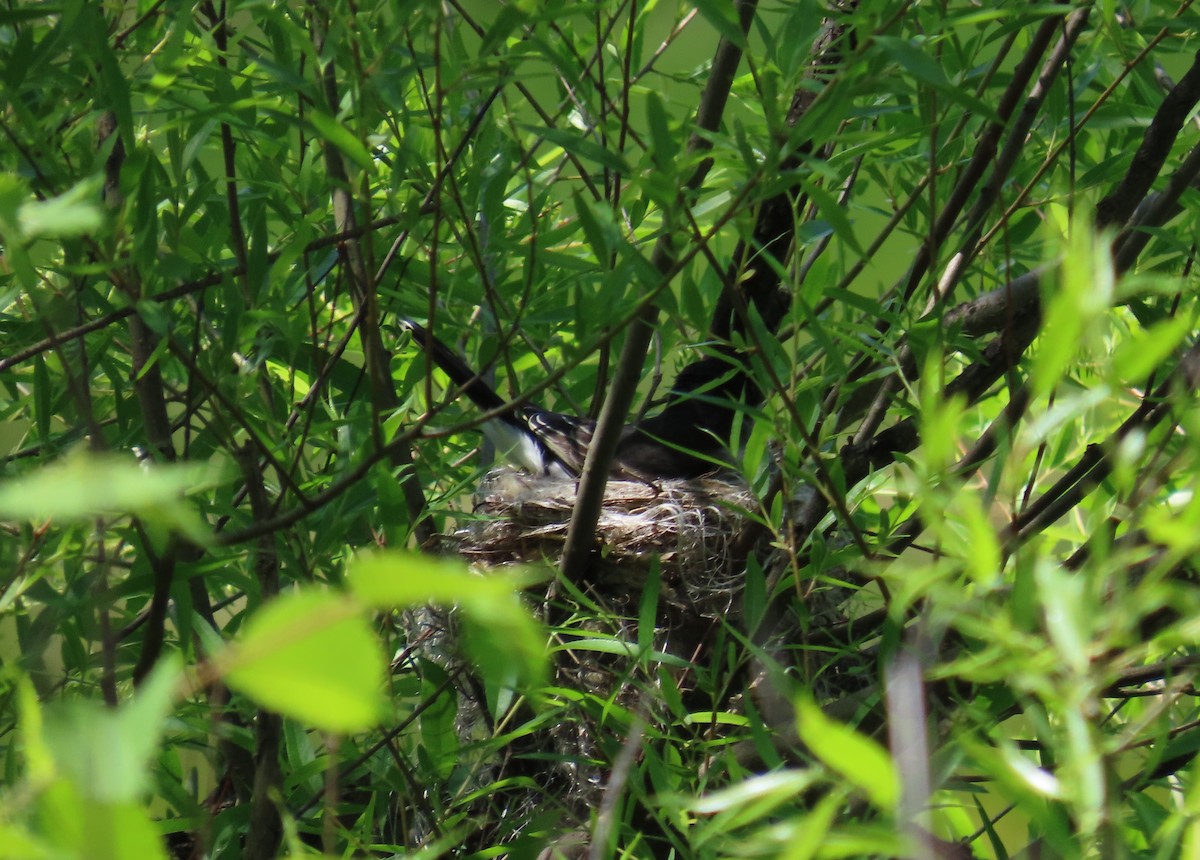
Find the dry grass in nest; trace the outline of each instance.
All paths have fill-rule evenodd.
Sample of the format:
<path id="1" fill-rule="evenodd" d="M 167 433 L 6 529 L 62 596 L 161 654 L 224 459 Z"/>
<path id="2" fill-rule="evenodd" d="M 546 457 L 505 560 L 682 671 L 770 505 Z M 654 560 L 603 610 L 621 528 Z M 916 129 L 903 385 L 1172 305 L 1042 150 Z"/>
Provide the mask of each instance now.
<path id="1" fill-rule="evenodd" d="M 597 529 L 600 553 L 589 579 L 600 590 L 629 594 L 631 585 L 640 585 L 655 559 L 660 566 L 665 598 L 677 605 L 711 617 L 726 612 L 742 574 L 745 551 L 740 549 L 755 501 L 748 488 L 734 477 L 663 481 L 654 482 L 609 480 Z M 560 560 L 575 501 L 578 482 L 531 476 L 508 468 L 490 472 L 476 495 L 476 519 L 446 537 L 444 547 L 487 569 L 517 563 Z"/>
<path id="2" fill-rule="evenodd" d="M 634 712 L 646 687 L 660 682 L 657 668 L 646 673 L 632 656 L 638 637 L 638 606 L 652 565 L 659 565 L 658 611 L 652 633 L 654 648 L 685 661 L 694 659 L 738 601 L 744 577 L 747 530 L 757 506 L 749 488 L 735 478 L 712 478 L 690 481 L 609 481 L 596 531 L 600 548 L 583 586 L 605 609 L 594 617 L 587 608 L 564 625 L 562 647 L 553 651 L 553 686 L 591 694 L 581 702 L 614 700 Z M 490 472 L 476 492 L 474 519 L 440 539 L 440 551 L 455 554 L 481 568 L 494 570 L 512 565 L 560 562 L 578 490 L 576 481 L 539 478 L 509 468 Z M 515 809 L 541 810 L 546 792 L 560 799 L 568 821 L 585 821 L 601 799 L 606 773 L 597 744 L 609 729 L 599 726 L 587 706 L 562 710 L 575 716 L 543 727 L 515 741 L 503 759 L 478 761 L 475 785 L 526 775 L 521 769 L 525 761 L 548 760 L 559 764 L 542 768 L 533 777 L 541 787 L 537 792 L 514 788 L 506 801 Z M 457 679 L 457 733 L 465 746 L 488 735 L 487 706 L 478 684 L 472 684 L 458 649 L 457 621 L 453 610 L 426 607 L 406 613 L 404 623 L 416 653 L 443 666 Z M 630 642 L 630 653 L 571 648 L 572 634 Z"/>

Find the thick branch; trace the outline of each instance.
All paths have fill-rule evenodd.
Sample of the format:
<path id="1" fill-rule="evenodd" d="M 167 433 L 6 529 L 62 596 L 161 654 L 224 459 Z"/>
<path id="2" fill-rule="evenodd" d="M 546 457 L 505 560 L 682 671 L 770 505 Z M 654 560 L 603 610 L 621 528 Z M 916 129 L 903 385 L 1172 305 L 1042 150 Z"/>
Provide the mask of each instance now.
<path id="1" fill-rule="evenodd" d="M 797 222 L 795 214 L 801 200 L 794 188 L 790 187 L 760 203 L 750 239 L 739 240 L 725 278 L 725 286 L 712 317 L 710 328 L 714 339 L 728 341 L 734 331 L 746 333 L 746 308 L 753 306 L 770 331 L 775 331 L 790 305 L 791 296 L 780 282 L 776 264 L 786 259 L 793 243 Z M 805 76 L 807 82 L 827 80 L 842 60 L 842 48 L 848 35 L 845 25 L 828 19 L 812 49 L 813 56 Z M 787 128 L 794 128 L 816 102 L 819 91 L 802 85 L 795 91 L 786 119 Z M 777 169 L 781 174 L 797 170 L 805 156 L 815 152 L 815 141 L 805 140 L 781 161 Z"/>
<path id="2" fill-rule="evenodd" d="M 629 327 L 614 375 L 614 380 L 605 399 L 585 461 L 561 564 L 564 575 L 573 580 L 580 579 L 593 548 L 595 525 L 600 513 L 610 465 L 633 400 L 652 337 L 658 312 L 655 304 L 648 304 Z M 721 74 L 709 78 L 697 112 L 697 122 L 703 130 L 715 130 L 719 125 L 741 54 L 739 49 L 722 39 L 716 52 Z M 657 242 L 651 256 L 653 266 L 666 277 L 674 268 L 674 255 L 669 232 L 664 232 Z M 758 0 L 741 0 L 737 7 L 743 33 L 748 33 Z M 689 190 L 700 186 L 708 166 L 702 163 L 684 185 Z M 693 151 L 704 145 L 698 136 L 693 136 L 688 147 Z"/>
<path id="3" fill-rule="evenodd" d="M 1180 131 L 1200 98 L 1200 52 L 1187 73 L 1165 96 L 1150 124 L 1120 186 L 1096 205 L 1096 224 L 1100 227 L 1123 224 L 1133 213 L 1150 189 L 1167 159 Z"/>

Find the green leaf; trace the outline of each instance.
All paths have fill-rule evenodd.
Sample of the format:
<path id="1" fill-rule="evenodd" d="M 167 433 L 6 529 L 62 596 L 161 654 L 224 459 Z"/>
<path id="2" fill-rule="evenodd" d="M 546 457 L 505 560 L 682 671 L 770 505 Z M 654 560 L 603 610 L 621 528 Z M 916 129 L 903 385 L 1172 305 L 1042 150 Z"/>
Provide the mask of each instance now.
<path id="1" fill-rule="evenodd" d="M 34 417 L 39 441 L 43 444 L 49 443 L 53 418 L 52 400 L 56 389 L 51 383 L 51 379 L 44 356 L 36 355 L 33 362 L 34 381 L 33 394 Z"/>
<path id="2" fill-rule="evenodd" d="M 444 669 L 429 661 L 421 661 L 421 702 L 422 706 L 418 720 L 421 742 L 425 753 L 436 766 L 442 778 L 449 776 L 458 764 L 458 757 L 461 747 L 460 740 L 456 732 L 457 700 L 454 686 L 446 683 L 448 676 Z"/>
<path id="3" fill-rule="evenodd" d="M 957 85 L 950 80 L 934 58 L 907 39 L 893 36 L 875 35 L 874 40 L 891 58 L 915 79 L 934 88 L 954 101 L 968 108 L 980 117 L 993 118 L 997 116 L 994 107 L 974 96 L 964 87 Z"/>
<path id="4" fill-rule="evenodd" d="M 42 841 L 20 825 L 0 821 L 0 860 L 51 860 L 56 857 L 57 852 L 47 843 Z"/>
<path id="5" fill-rule="evenodd" d="M 672 176 L 676 173 L 675 164 L 681 145 L 679 136 L 671 132 L 667 113 L 663 101 L 657 92 L 650 89 L 647 93 L 646 110 L 651 142 L 651 155 L 655 165 L 660 172 Z"/>
<path id="6" fill-rule="evenodd" d="M 22 234 L 28 239 L 43 237 L 67 237 L 92 234 L 101 228 L 104 222 L 105 215 L 98 202 L 102 186 L 102 178 L 96 177 L 77 184 L 62 194 L 44 201 L 29 202 L 21 206 L 18 216 Z"/>
<path id="7" fill-rule="evenodd" d="M 0 25 L 6 26 L 47 17 L 59 13 L 59 6 L 54 3 L 40 3 L 29 8 L 4 9 L 0 10 Z"/>
<path id="8" fill-rule="evenodd" d="M 45 717 L 32 683 L 23 675 L 18 675 L 15 681 L 18 724 L 23 744 L 23 751 L 28 781 L 36 786 L 50 781 L 55 775 L 54 756 L 45 739 Z"/>
<path id="9" fill-rule="evenodd" d="M 540 683 L 545 671 L 545 636 L 521 601 L 519 592 L 534 580 L 527 574 L 481 575 L 470 572 L 465 566 L 410 553 L 388 552 L 360 556 L 349 569 L 348 582 L 352 593 L 366 604 L 379 609 L 432 605 L 457 606 L 461 614 L 464 647 L 485 675 L 509 683 L 521 678 L 533 685 Z"/>
<path id="10" fill-rule="evenodd" d="M 1053 291 L 1044 300 L 1046 310 L 1031 373 L 1036 395 L 1043 396 L 1053 390 L 1064 377 L 1090 338 L 1101 315 L 1109 309 L 1115 286 L 1115 275 L 1109 242 L 1101 235 L 1097 235 L 1081 217 L 1072 224 L 1069 247 L 1061 269 L 1060 277 L 1054 282 Z"/>
<path id="11" fill-rule="evenodd" d="M 977 493 L 963 493 L 956 499 L 953 520 L 958 520 L 967 528 L 967 540 L 962 556 L 966 563 L 966 570 L 975 582 L 989 587 L 999 581 L 1003 567 L 1003 557 L 999 541 L 981 499 Z"/>
<path id="12" fill-rule="evenodd" d="M 92 453 L 84 449 L 77 449 L 59 461 L 0 485 L 0 520 L 48 520 L 67 521 L 87 519 L 99 515 L 132 514 L 162 526 L 181 530 L 191 539 L 201 542 L 211 541 L 211 532 L 183 499 L 184 493 L 217 485 L 220 473 L 207 463 L 161 465 L 138 462 L 129 457 Z"/>
<path id="13" fill-rule="evenodd" d="M 966 404 L 964 395 L 958 395 L 945 398 L 938 382 L 941 359 L 937 353 L 931 353 L 926 364 L 925 373 L 921 378 L 921 428 L 920 433 L 922 458 L 931 476 L 939 475 L 954 462 L 958 455 L 958 446 Z"/>
<path id="14" fill-rule="evenodd" d="M 802 697 L 797 703 L 797 726 L 800 737 L 812 753 L 831 769 L 842 775 L 860 790 L 881 810 L 891 810 L 897 804 L 900 794 L 899 779 L 888 752 L 875 741 L 828 717 L 814 701 Z"/>
<path id="15" fill-rule="evenodd" d="M 658 616 L 661 581 L 661 567 L 659 559 L 655 558 L 651 561 L 642 590 L 642 596 L 640 601 L 637 632 L 638 650 L 644 655 L 650 654 L 653 650 L 656 620 Z"/>
<path id="16" fill-rule="evenodd" d="M 107 38 L 85 38 L 80 40 L 78 47 L 90 53 L 98 68 L 99 102 L 114 113 L 118 120 L 119 132 L 127 148 L 132 149 L 135 140 L 133 114 L 129 82 Z M 106 22 L 98 4 L 83 4 L 81 17 L 85 27 L 90 27 L 92 34 L 105 32 Z"/>
<path id="17" fill-rule="evenodd" d="M 823 217 L 833 229 L 837 236 L 859 255 L 866 255 L 858 241 L 857 232 L 847 214 L 847 210 L 838 199 L 819 184 L 813 181 L 804 181 L 805 192 L 809 195 Z"/>
<path id="18" fill-rule="evenodd" d="M 1081 677 L 1085 676 L 1091 659 L 1092 629 L 1095 613 L 1083 578 L 1063 569 L 1059 565 L 1044 557 L 1035 559 L 1034 574 L 1038 589 L 1041 609 L 1044 614 L 1047 631 L 1054 646 L 1061 672 L 1072 672 Z"/>
<path id="19" fill-rule="evenodd" d="M 1120 381 L 1132 385 L 1144 384 L 1146 377 L 1166 361 L 1195 327 L 1195 322 L 1187 315 L 1181 315 L 1152 325 L 1148 328 L 1137 332 L 1120 344 L 1111 356 L 1111 370 Z"/>
<path id="20" fill-rule="evenodd" d="M 698 815 L 714 816 L 713 821 L 707 824 L 696 842 L 702 844 L 733 829 L 747 826 L 777 814 L 785 804 L 794 803 L 799 796 L 819 780 L 819 773 L 811 770 L 785 770 L 747 778 L 729 787 L 711 793 L 694 802 L 690 808 Z"/>
<path id="21" fill-rule="evenodd" d="M 734 4 L 728 0 L 696 0 L 695 5 L 700 14 L 719 32 L 722 37 L 738 47 L 744 50 L 746 46 L 746 38 L 741 29 Z"/>
<path id="22" fill-rule="evenodd" d="M 814 807 L 812 811 L 800 824 L 790 840 L 786 851 L 779 860 L 808 860 L 813 857 L 820 856 L 828 841 L 827 835 L 846 799 L 838 792 L 833 792 L 825 797 Z"/>
<path id="23" fill-rule="evenodd" d="M 579 192 L 572 195 L 580 223 L 597 259 L 602 265 L 606 265 L 614 249 L 620 242 L 620 235 L 612 211 L 603 203 L 594 203 L 585 199 Z"/>
<path id="24" fill-rule="evenodd" d="M 496 51 L 515 29 L 528 21 L 530 14 L 526 9 L 521 7 L 525 4 L 511 3 L 500 7 L 485 36 L 478 50 L 478 57 L 485 57 Z"/>
<path id="25" fill-rule="evenodd" d="M 919 48 L 907 39 L 894 36 L 876 35 L 875 42 L 899 65 L 916 79 L 941 90 L 949 89 L 952 85 L 939 64 L 927 53 Z"/>
<path id="26" fill-rule="evenodd" d="M 354 161 L 361 169 L 369 171 L 373 165 L 373 160 L 365 145 L 343 125 L 335 118 L 327 113 L 315 109 L 309 114 L 309 118 L 317 133 Z"/>
<path id="27" fill-rule="evenodd" d="M 216 660 L 227 683 L 263 706 L 323 730 L 340 733 L 367 730 L 378 723 L 384 712 L 382 691 L 387 665 L 379 642 L 357 601 L 335 592 L 300 590 L 278 597 L 258 611 L 247 624 L 240 640 Z"/>
<path id="28" fill-rule="evenodd" d="M 27 204 L 30 193 L 27 185 L 23 178 L 11 173 L 0 173 L 0 235 L 7 245 L 14 245 L 24 239 L 20 215 L 22 208 Z"/>
<path id="29" fill-rule="evenodd" d="M 148 765 L 157 750 L 164 722 L 171 710 L 175 687 L 182 670 L 180 659 L 172 656 L 160 661 L 132 700 L 115 709 L 108 708 L 98 700 L 78 700 L 64 702 L 46 711 L 44 737 L 55 761 L 57 772 L 68 777 L 85 798 L 108 804 L 136 803 L 150 787 Z"/>
<path id="30" fill-rule="evenodd" d="M 565 151 L 582 159 L 594 162 L 623 176 L 632 175 L 632 170 L 620 155 L 577 133 L 564 129 L 529 126 L 528 130 L 538 134 L 560 147 Z"/>
<path id="31" fill-rule="evenodd" d="M 133 803 L 100 803 L 80 796 L 69 783 L 59 783 L 38 799 L 38 818 L 48 841 L 57 847 L 56 858 L 77 858 L 81 860 L 128 860 L 134 858 L 149 860 L 166 860 L 166 854 L 157 828 L 140 805 Z"/>

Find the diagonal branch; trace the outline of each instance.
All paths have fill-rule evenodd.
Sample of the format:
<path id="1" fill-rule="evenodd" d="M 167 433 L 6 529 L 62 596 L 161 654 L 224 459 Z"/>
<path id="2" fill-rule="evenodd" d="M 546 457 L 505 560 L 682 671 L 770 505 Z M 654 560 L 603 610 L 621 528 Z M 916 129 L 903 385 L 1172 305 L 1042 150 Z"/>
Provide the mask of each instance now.
<path id="1" fill-rule="evenodd" d="M 563 555 L 562 570 L 567 579 L 580 580 L 593 549 L 595 527 L 601 508 L 610 464 L 631 406 L 653 334 L 658 312 L 655 304 L 648 304 L 629 326 L 611 385 L 598 418 L 595 432 L 586 457 Z M 708 79 L 697 113 L 697 128 L 711 132 L 718 127 L 731 91 L 734 73 L 741 58 L 741 50 L 723 38 L 718 46 L 712 75 Z M 665 277 L 675 266 L 675 254 L 669 232 L 663 232 L 651 253 L 651 264 Z M 742 33 L 748 33 L 757 7 L 757 0 L 740 0 L 737 7 Z M 703 181 L 708 169 L 702 164 L 685 183 L 685 190 L 695 190 Z M 694 134 L 689 143 L 689 151 L 695 152 L 708 146 Z"/>
<path id="2" fill-rule="evenodd" d="M 366 265 L 357 239 L 348 239 L 343 246 L 350 273 L 353 300 L 359 320 L 358 330 L 371 390 L 375 432 L 380 432 L 382 416 L 396 407 L 398 400 L 388 366 L 389 357 L 383 344 L 379 323 L 376 283 Z M 434 527 L 427 515 L 423 489 L 413 466 L 411 451 L 404 445 L 387 446 L 392 466 L 400 472 L 400 481 L 414 535 L 420 544 L 434 535 Z M 323 147 L 329 176 L 336 228 L 339 232 L 354 232 L 357 228 L 349 174 L 343 154 L 327 139 Z M 322 82 L 328 108 L 335 116 L 340 102 L 335 67 L 331 61 L 322 73 Z M 320 55 L 326 34 L 326 26 L 315 13 L 312 17 L 314 45 Z M 385 449 L 381 439 L 376 439 L 376 448 Z"/>

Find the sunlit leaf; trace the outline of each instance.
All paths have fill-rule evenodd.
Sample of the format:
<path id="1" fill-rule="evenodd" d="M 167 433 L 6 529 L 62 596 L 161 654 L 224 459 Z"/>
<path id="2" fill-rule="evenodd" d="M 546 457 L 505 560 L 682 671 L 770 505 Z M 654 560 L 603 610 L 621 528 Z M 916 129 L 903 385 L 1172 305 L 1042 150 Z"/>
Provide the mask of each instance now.
<path id="1" fill-rule="evenodd" d="M 308 116 L 318 134 L 336 147 L 359 167 L 364 170 L 370 170 L 373 162 L 370 154 L 365 145 L 342 124 L 338 120 L 326 113 L 318 110 L 312 110 Z"/>
<path id="2" fill-rule="evenodd" d="M 270 709 L 292 717 L 308 725 L 335 732 L 364 731 L 377 723 L 384 713 L 382 694 L 386 663 L 381 646 L 357 601 L 335 592 L 301 590 L 282 595 L 263 607 L 249 620 L 239 641 L 217 660 L 229 685 Z"/>
<path id="3" fill-rule="evenodd" d="M 535 682 L 543 676 L 545 656 L 545 638 L 520 599 L 520 589 L 530 584 L 527 576 L 480 575 L 470 572 L 465 566 L 410 553 L 373 553 L 359 557 L 351 567 L 348 578 L 352 593 L 367 604 L 379 608 L 401 608 L 427 605 L 456 606 L 462 615 L 464 642 L 470 655 L 487 675 Z"/>
<path id="4" fill-rule="evenodd" d="M 741 781 L 737 784 L 708 794 L 691 804 L 691 809 L 700 814 L 714 814 L 732 809 L 756 807 L 760 814 L 764 814 L 783 802 L 794 798 L 811 786 L 819 779 L 819 775 L 811 771 L 801 770 L 790 770 L 766 774 Z"/>
<path id="5" fill-rule="evenodd" d="M 818 705 L 809 699 L 801 698 L 797 703 L 797 724 L 799 735 L 811 752 L 829 767 L 844 777 L 860 790 L 881 810 L 892 810 L 900 797 L 899 778 L 888 752 L 875 741 L 842 724 L 828 718 Z"/>
<path id="6" fill-rule="evenodd" d="M 163 465 L 140 463 L 130 457 L 93 453 L 79 449 L 57 462 L 0 485 L 0 519 L 71 521 L 101 515 L 134 514 L 147 520 L 184 531 L 193 540 L 203 543 L 210 539 L 211 533 L 182 498 L 187 492 L 216 485 L 220 473 L 207 463 Z"/>

